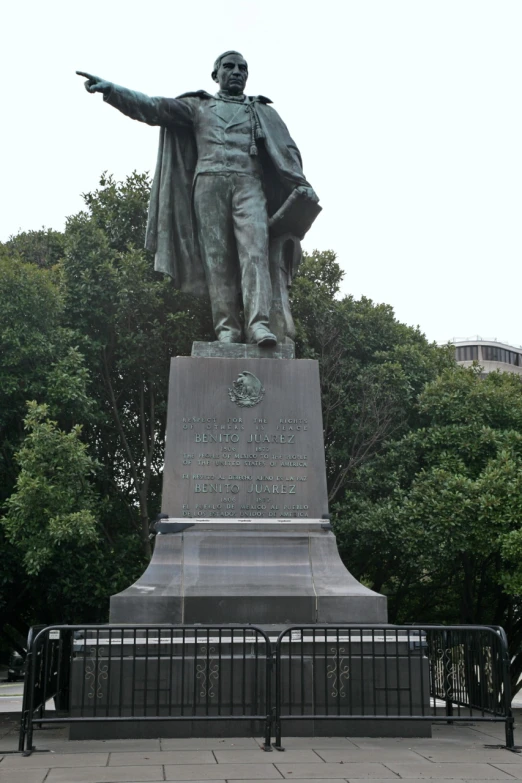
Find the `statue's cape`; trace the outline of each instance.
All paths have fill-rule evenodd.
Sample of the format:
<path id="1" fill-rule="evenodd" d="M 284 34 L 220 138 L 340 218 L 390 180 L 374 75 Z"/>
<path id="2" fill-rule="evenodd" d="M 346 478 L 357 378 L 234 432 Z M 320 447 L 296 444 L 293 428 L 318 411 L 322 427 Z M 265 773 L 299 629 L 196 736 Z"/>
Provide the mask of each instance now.
<path id="1" fill-rule="evenodd" d="M 201 295 L 207 295 L 207 286 L 198 246 L 192 198 L 197 156 L 196 142 L 193 132 L 183 127 L 161 127 L 156 169 L 152 187 L 146 236 L 146 248 L 155 253 L 155 269 L 171 276 L 175 286 L 185 292 Z M 261 132 L 257 145 L 263 169 L 263 178 L 270 216 L 279 210 L 292 191 L 299 185 L 310 187 L 303 174 L 300 154 L 285 125 L 277 113 L 268 105 L 270 101 L 262 96 L 250 99 L 254 101 Z M 179 96 L 206 100 L 213 97 L 208 93 L 200 91 Z"/>

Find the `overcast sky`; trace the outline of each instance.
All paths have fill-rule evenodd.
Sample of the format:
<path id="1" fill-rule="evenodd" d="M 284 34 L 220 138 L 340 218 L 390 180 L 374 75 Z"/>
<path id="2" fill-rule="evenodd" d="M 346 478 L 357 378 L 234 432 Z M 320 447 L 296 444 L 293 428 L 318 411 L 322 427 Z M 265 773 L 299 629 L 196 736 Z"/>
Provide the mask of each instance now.
<path id="1" fill-rule="evenodd" d="M 248 93 L 269 95 L 301 150 L 306 175 L 321 199 L 323 211 L 305 240 L 305 249 L 334 249 L 345 274 L 343 292 L 391 304 L 400 320 L 420 327 L 433 341 L 474 334 L 522 345 L 519 294 L 522 290 L 522 1 L 514 0 L 238 0 L 228 3 L 204 0 L 112 0 L 83 2 L 33 1 L 5 3 L 2 10 L 1 90 L 0 242 L 16 232 L 45 226 L 63 230 L 65 218 L 82 208 L 81 193 L 95 188 L 104 169 L 122 178 L 133 171 L 154 170 L 158 131 L 130 120 L 85 91 L 75 69 L 87 71 L 148 94 L 172 96 L 194 89 L 215 90 L 210 74 L 215 56 L 230 47 L 242 51 L 249 64 Z"/>

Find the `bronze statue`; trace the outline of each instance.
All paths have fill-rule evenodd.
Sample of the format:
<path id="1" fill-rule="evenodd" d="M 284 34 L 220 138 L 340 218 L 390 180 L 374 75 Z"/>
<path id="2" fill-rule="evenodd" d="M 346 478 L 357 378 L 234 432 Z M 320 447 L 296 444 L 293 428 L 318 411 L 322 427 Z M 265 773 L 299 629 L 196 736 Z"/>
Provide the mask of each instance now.
<path id="1" fill-rule="evenodd" d="M 204 91 L 186 93 L 177 98 L 150 97 L 80 71 L 79 75 L 86 77 L 85 87 L 89 93 L 102 92 L 105 101 L 133 119 L 161 127 L 157 166 L 152 187 L 145 246 L 155 253 L 155 268 L 170 275 L 181 290 L 199 295 L 210 294 L 214 327 L 219 342 L 243 343 L 243 331 L 240 319 L 240 292 L 242 299 L 246 342 L 267 346 L 293 339 L 293 325 L 288 302 L 288 288 L 301 256 L 300 241 L 319 212 L 318 199 L 303 173 L 300 154 L 285 125 L 266 97 L 243 95 L 249 71 L 247 63 L 239 52 L 229 51 L 217 58 L 211 77 L 219 84 L 219 92 L 213 96 Z"/>

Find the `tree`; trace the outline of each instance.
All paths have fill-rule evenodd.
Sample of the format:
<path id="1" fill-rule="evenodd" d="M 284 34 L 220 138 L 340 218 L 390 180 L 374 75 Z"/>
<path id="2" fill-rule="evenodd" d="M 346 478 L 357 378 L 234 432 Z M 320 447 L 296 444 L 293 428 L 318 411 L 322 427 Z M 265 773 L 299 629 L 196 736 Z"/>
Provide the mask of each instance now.
<path id="1" fill-rule="evenodd" d="M 343 274 L 332 251 L 306 255 L 294 284 L 292 294 L 297 336 L 296 343 L 299 356 L 318 359 L 320 363 L 323 417 L 327 463 L 329 501 L 334 504 L 356 480 L 357 470 L 382 450 L 387 440 L 408 431 L 416 419 L 415 400 L 427 381 L 433 380 L 443 368 L 454 365 L 453 353 L 429 343 L 419 330 L 399 323 L 389 305 L 377 304 L 366 298 L 357 301 L 351 296 L 340 298 L 338 294 Z"/>
<path id="2" fill-rule="evenodd" d="M 26 584 L 25 593 L 31 588 L 34 594 L 42 584 L 46 585 L 45 595 L 38 601 L 38 619 L 84 621 L 88 616 L 98 617 L 100 602 L 107 602 L 110 594 L 123 586 L 121 576 L 125 576 L 122 559 L 125 549 L 120 545 L 118 553 L 110 536 L 100 523 L 100 506 L 103 501 L 97 494 L 94 481 L 97 465 L 88 453 L 87 445 L 80 440 L 81 428 L 78 424 L 69 433 L 59 429 L 56 422 L 49 419 L 47 406 L 29 403 L 25 426 L 27 435 L 16 459 L 20 467 L 14 492 L 6 503 L 7 512 L 2 521 L 7 541 L 21 555 Z"/>
<path id="3" fill-rule="evenodd" d="M 27 232 L 0 246 L 0 421 L 1 457 L 0 507 L 4 514 L 3 524 L 0 613 L 2 626 L 30 624 L 38 620 L 104 619 L 109 595 L 130 584 L 142 571 L 149 553 L 149 518 L 159 511 L 159 504 L 170 355 L 190 353 L 192 339 L 210 337 L 210 322 L 203 303 L 178 293 L 166 278 L 154 272 L 151 255 L 142 250 L 149 185 L 146 176 L 133 175 L 120 184 L 103 175 L 99 191 L 85 195 L 86 210 L 69 219 L 64 236 L 53 232 Z M 51 482 L 44 466 L 56 468 L 58 443 L 72 445 L 96 466 L 87 483 L 96 500 L 92 510 L 97 538 L 89 543 L 65 534 L 87 518 L 88 508 L 64 511 L 65 516 L 32 516 L 29 487 L 41 495 L 65 492 L 67 486 Z M 23 426 L 27 400 L 35 400 L 37 411 L 47 410 L 42 420 L 28 420 L 26 432 Z M 44 258 L 40 252 L 44 240 L 51 238 L 53 253 Z M 38 440 L 39 456 L 28 473 L 27 462 Z M 83 483 L 80 458 L 71 462 Z M 59 518 L 63 522 L 60 545 L 56 537 Z"/>
<path id="4" fill-rule="evenodd" d="M 85 435 L 103 469 L 103 493 L 114 499 L 114 512 L 121 517 L 124 509 L 128 521 L 140 535 L 145 556 L 150 556 L 149 533 L 150 518 L 159 512 L 170 356 L 190 354 L 193 339 L 211 339 L 211 326 L 207 303 L 179 293 L 165 276 L 154 272 L 152 256 L 143 247 L 150 182 L 145 175 L 133 174 L 120 184 L 104 174 L 98 191 L 84 195 L 87 210 L 69 219 L 66 230 L 65 254 L 60 269 L 60 283 L 64 304 L 64 322 L 74 331 L 90 372 L 89 394 L 97 402 L 96 418 L 85 426 Z"/>
<path id="5" fill-rule="evenodd" d="M 23 232 L 11 237 L 7 242 L 0 246 L 4 256 L 21 260 L 43 268 L 50 268 L 56 265 L 63 256 L 65 239 L 64 234 L 55 230 L 43 228 L 39 230 Z"/>
<path id="6" fill-rule="evenodd" d="M 24 263 L 17 254 L 9 254 L 0 246 L 0 511 L 5 511 L 5 503 L 15 490 L 20 468 L 15 456 L 25 439 L 24 422 L 27 400 L 47 401 L 50 413 L 64 426 L 71 427 L 88 416 L 90 403 L 85 390 L 86 370 L 81 356 L 75 348 L 70 331 L 62 327 L 62 303 L 54 272 L 31 263 Z M 38 619 L 39 610 L 45 603 L 45 591 L 34 589 L 29 582 L 20 551 L 6 539 L 4 527 L 0 524 L 0 544 L 2 551 L 0 570 L 0 628 L 12 627 L 24 636 L 26 625 Z"/>
<path id="7" fill-rule="evenodd" d="M 347 493 L 338 508 L 337 522 L 343 554 L 357 576 L 389 596 L 391 620 L 406 621 L 427 619 L 431 621 L 504 625 L 513 653 L 512 677 L 515 690 L 522 670 L 522 622 L 520 594 L 521 567 L 516 546 L 521 537 L 522 499 L 522 384 L 519 377 L 506 373 L 493 373 L 482 379 L 479 368 L 453 367 L 425 387 L 417 402 L 418 426 L 388 445 L 386 450 L 360 470 L 357 489 Z"/>

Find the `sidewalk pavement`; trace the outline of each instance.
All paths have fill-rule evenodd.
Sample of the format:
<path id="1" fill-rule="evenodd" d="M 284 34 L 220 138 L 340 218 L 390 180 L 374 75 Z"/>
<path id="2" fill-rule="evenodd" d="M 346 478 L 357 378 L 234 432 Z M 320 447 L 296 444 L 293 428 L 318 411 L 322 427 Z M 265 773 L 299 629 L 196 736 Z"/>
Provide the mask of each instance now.
<path id="1" fill-rule="evenodd" d="M 284 738 L 285 752 L 263 752 L 261 739 L 248 738 L 228 739 L 168 739 L 146 740 L 67 741 L 67 728 L 48 728 L 35 732 L 35 746 L 52 752 L 35 752 L 29 757 L 1 753 L 17 747 L 17 716 L 11 715 L 0 720 L 0 783 L 149 783 L 159 781 L 222 783 L 272 782 L 278 780 L 295 780 L 299 783 L 362 783 L 397 780 L 443 782 L 522 780 L 522 754 L 486 746 L 503 744 L 504 725 L 491 723 L 433 724 L 433 739 L 357 738 Z"/>

